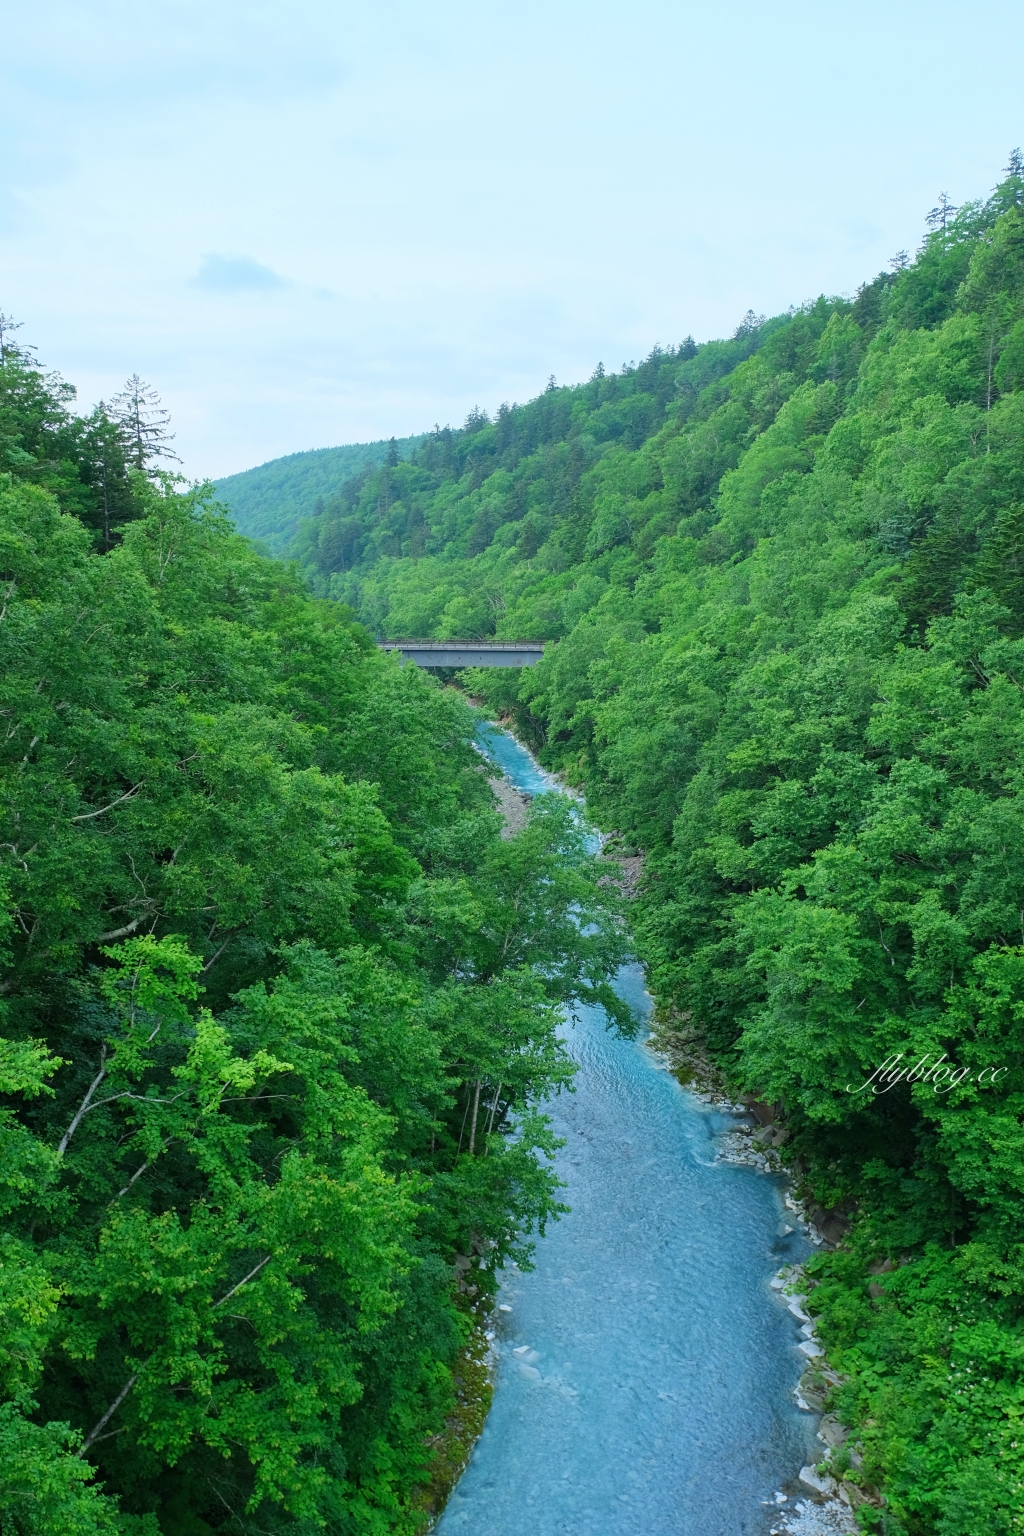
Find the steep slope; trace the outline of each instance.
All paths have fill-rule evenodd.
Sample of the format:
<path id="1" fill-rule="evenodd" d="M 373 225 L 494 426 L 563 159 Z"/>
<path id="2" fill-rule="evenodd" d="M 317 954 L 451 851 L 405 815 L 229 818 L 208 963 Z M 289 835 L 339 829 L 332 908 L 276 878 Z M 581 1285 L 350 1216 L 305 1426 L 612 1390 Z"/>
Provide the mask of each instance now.
<path id="1" fill-rule="evenodd" d="M 853 1490 L 883 1486 L 888 1503 L 870 1516 L 887 1531 L 964 1536 L 1021 1529 L 1024 1458 L 1015 1424 L 1024 1390 L 1024 1255 L 1018 1214 L 1024 1189 L 1024 340 L 1024 162 L 1016 154 L 999 188 L 929 233 L 912 265 L 867 284 L 854 300 L 826 299 L 763 324 L 751 317 L 732 341 L 654 353 L 639 367 L 560 391 L 428 440 L 410 462 L 355 482 L 299 533 L 298 547 L 317 589 L 348 601 L 376 632 L 556 637 L 544 662 L 522 675 L 478 673 L 467 681 L 515 717 L 549 764 L 585 786 L 594 813 L 649 853 L 635 927 L 663 1012 L 681 1038 L 699 1038 L 738 1087 L 771 1102 L 791 1133 L 786 1152 L 809 1195 L 852 1221 L 844 1248 L 816 1262 L 821 1332 L 846 1380 L 837 1400 L 861 1450 L 838 1460 Z"/>
<path id="2" fill-rule="evenodd" d="M 341 487 L 363 469 L 385 463 L 390 451 L 405 459 L 423 440 L 421 436 L 395 440 L 393 448 L 388 440 L 307 451 L 286 456 L 218 480 L 215 489 L 218 499 L 229 509 L 240 532 L 258 540 L 272 553 L 279 556 L 292 538 L 301 518 L 314 516 L 325 500 L 336 495 Z"/>
<path id="3" fill-rule="evenodd" d="M 341 607 L 314 598 L 292 569 L 260 555 L 204 497 L 125 465 L 125 442 L 107 417 L 70 418 L 68 387 L 8 344 L 0 368 L 0 563 L 0 1209 L 0 1529 L 22 1536 L 205 1536 L 216 1531 L 421 1536 L 487 1392 L 474 1310 L 492 1292 L 506 1255 L 528 1263 L 529 1234 L 559 1210 L 548 1121 L 534 1106 L 574 1073 L 557 1031 L 570 998 L 608 1003 L 621 1024 L 630 1016 L 607 986 L 626 952 L 616 899 L 565 797 L 534 800 L 519 836 L 507 841 L 473 741 L 478 717 L 453 693 L 384 654 Z"/>

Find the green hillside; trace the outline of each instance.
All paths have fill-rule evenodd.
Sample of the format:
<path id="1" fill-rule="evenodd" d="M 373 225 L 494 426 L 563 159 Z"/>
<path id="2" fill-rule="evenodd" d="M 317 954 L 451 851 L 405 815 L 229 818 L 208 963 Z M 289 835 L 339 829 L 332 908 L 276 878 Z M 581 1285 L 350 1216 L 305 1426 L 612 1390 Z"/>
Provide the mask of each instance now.
<path id="1" fill-rule="evenodd" d="M 156 441 L 102 408 L 78 417 L 71 388 L 7 339 L 0 362 L 0 712 L 5 722 L 0 767 L 0 1528 L 6 1536 L 205 1536 L 249 1531 L 281 1536 L 424 1536 L 489 1401 L 484 1315 L 505 1262 L 529 1266 L 530 1236 L 560 1211 L 549 1124 L 536 1106 L 573 1077 L 559 1025 L 572 999 L 607 1004 L 624 1028 L 632 1022 L 608 985 L 627 952 L 617 896 L 565 796 L 537 797 L 517 838 L 508 840 L 473 742 L 479 718 L 456 693 L 380 651 L 345 609 L 312 596 L 293 568 L 260 555 L 203 496 L 160 476 Z"/>
<path id="2" fill-rule="evenodd" d="M 914 260 L 865 284 L 853 299 L 827 297 L 765 322 L 750 315 L 731 340 L 655 351 L 638 367 L 605 375 L 429 437 L 408 461 L 352 481 L 301 527 L 296 544 L 315 590 L 348 602 L 376 633 L 556 638 L 540 664 L 520 674 L 479 672 L 466 681 L 516 720 L 546 763 L 585 787 L 593 814 L 649 854 L 634 928 L 666 1026 L 712 1054 L 733 1085 L 772 1104 L 789 1134 L 784 1152 L 805 1195 L 849 1224 L 844 1246 L 813 1261 L 821 1336 L 845 1381 L 832 1400 L 854 1435 L 835 1465 L 868 1526 L 913 1536 L 1007 1536 L 1024 1528 L 1024 1239 L 1024 699 L 1024 161 L 1018 153 L 991 197 L 937 217 Z"/>
<path id="3" fill-rule="evenodd" d="M 291 454 L 216 481 L 217 498 L 230 509 L 238 529 L 248 537 L 259 539 L 273 554 L 283 555 L 301 519 L 315 514 L 318 504 L 336 495 L 342 485 L 367 467 L 384 464 L 389 452 L 388 440 L 348 445 Z M 394 449 L 404 459 L 422 442 L 421 436 L 397 440 Z"/>

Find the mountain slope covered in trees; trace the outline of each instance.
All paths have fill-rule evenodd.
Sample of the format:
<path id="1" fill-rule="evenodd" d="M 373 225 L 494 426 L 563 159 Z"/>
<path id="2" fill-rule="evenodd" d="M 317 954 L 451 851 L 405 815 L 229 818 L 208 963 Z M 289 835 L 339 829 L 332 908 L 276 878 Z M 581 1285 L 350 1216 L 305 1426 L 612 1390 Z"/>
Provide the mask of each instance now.
<path id="1" fill-rule="evenodd" d="M 391 457 L 406 458 L 422 441 L 421 436 L 403 439 L 341 446 L 292 454 L 218 480 L 214 487 L 218 498 L 229 510 L 240 532 L 261 542 L 272 554 L 280 555 L 292 539 L 302 518 L 317 516 L 332 497 L 359 472 L 384 463 Z"/>
<path id="2" fill-rule="evenodd" d="M 150 396 L 140 395 L 137 432 L 105 410 L 75 417 L 69 387 L 8 345 L 0 369 L 0 804 L 0 1528 L 14 1536 L 204 1536 L 211 1531 L 417 1533 L 427 1524 L 436 1459 L 469 1367 L 472 1307 L 493 1292 L 496 1272 L 558 1209 L 547 1122 L 532 1106 L 573 1074 L 555 1028 L 573 997 L 617 1006 L 607 984 L 625 952 L 617 906 L 565 797 L 538 797 L 524 831 L 506 841 L 473 737 L 478 717 L 451 691 L 384 655 L 339 606 L 312 597 L 294 571 L 257 554 L 202 491 L 184 492 L 153 468 L 164 427 Z"/>
<path id="3" fill-rule="evenodd" d="M 594 815 L 649 854 L 634 929 L 664 1016 L 679 1035 L 703 1041 L 737 1086 L 777 1105 L 790 1134 L 786 1155 L 813 1198 L 852 1221 L 844 1247 L 815 1260 L 820 1331 L 845 1379 L 837 1400 L 860 1451 L 837 1459 L 852 1488 L 882 1486 L 885 1506 L 863 1505 L 863 1520 L 889 1532 L 968 1536 L 1024 1529 L 1024 1233 L 1024 707 L 1024 163 L 1018 154 L 988 200 L 938 212 L 916 258 L 866 284 L 854 299 L 826 298 L 765 322 L 751 315 L 730 341 L 653 352 L 642 365 L 566 388 L 433 436 L 408 461 L 355 480 L 300 530 L 295 547 L 316 590 L 344 601 L 378 634 L 553 638 L 543 663 L 525 672 L 469 674 L 467 684 L 514 717 L 546 763 L 585 787 Z M 894 1057 L 899 1080 L 860 1086 Z"/>

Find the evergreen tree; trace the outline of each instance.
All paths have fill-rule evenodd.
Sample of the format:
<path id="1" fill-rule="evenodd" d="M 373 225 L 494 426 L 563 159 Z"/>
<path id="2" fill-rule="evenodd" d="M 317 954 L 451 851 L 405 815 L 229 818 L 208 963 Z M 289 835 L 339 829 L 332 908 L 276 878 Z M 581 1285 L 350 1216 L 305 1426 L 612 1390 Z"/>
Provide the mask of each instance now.
<path id="1" fill-rule="evenodd" d="M 945 192 L 940 192 L 937 205 L 926 215 L 926 223 L 931 230 L 940 229 L 945 230 L 949 222 L 958 210 L 956 206 L 952 204 Z"/>
<path id="2" fill-rule="evenodd" d="M 393 666 L 340 605 L 317 602 L 289 569 L 258 556 L 203 496 L 134 475 L 143 511 L 109 552 L 38 483 L 0 479 L 0 709 L 6 722 L 0 749 L 0 1135 L 1 1139 L 0 1525 L 18 1536 L 231 1533 L 241 1520 L 262 1530 L 421 1533 L 434 1438 L 444 1436 L 473 1320 L 469 1299 L 491 1297 L 503 1262 L 529 1263 L 530 1237 L 559 1211 L 541 1100 L 573 1075 L 557 1026 L 572 1000 L 606 1004 L 624 1028 L 632 1027 L 607 985 L 625 955 L 618 904 L 565 797 L 537 797 L 525 829 L 505 840 L 473 744 L 475 714 L 415 669 Z M 119 425 L 97 411 L 78 444 L 122 447 Z"/>
<path id="3" fill-rule="evenodd" d="M 24 355 L 13 339 L 15 332 L 23 328 L 24 322 L 15 321 L 12 317 L 0 310 L 0 368 L 4 365 L 9 358 L 19 358 Z"/>
<path id="4" fill-rule="evenodd" d="M 107 408 L 110 418 L 119 424 L 126 445 L 127 455 L 134 468 L 142 472 L 151 473 L 157 459 L 180 462 L 176 453 L 168 446 L 175 434 L 169 432 L 170 413 L 162 407 L 158 393 L 134 373 L 127 382 L 123 391 L 114 397 Z"/>
<path id="5" fill-rule="evenodd" d="M 391 633 L 538 635 L 555 642 L 524 675 L 479 671 L 466 683 L 513 718 L 547 765 L 585 788 L 594 815 L 648 855 L 632 926 L 682 1070 L 694 1045 L 711 1053 L 731 1085 L 785 1116 L 789 1167 L 842 1244 L 810 1261 L 808 1303 L 841 1382 L 815 1381 L 852 1433 L 855 1455 L 832 1461 L 862 1519 L 898 1536 L 1014 1536 L 1024 1518 L 1024 1451 L 1015 1424 L 1024 1381 L 1024 1285 L 1019 1238 L 1024 1161 L 1024 796 L 1018 764 L 1024 759 L 1024 162 L 1017 151 L 992 196 L 957 208 L 941 196 L 917 255 L 902 252 L 852 300 L 824 297 L 764 321 L 748 314 L 733 337 L 650 357 L 600 381 L 549 391 L 503 415 L 494 434 L 452 434 L 449 466 L 415 457 L 408 470 L 427 557 L 389 556 L 368 536 L 354 571 L 330 587 Z M 950 1061 L 971 1077 L 942 1087 L 903 1078 L 878 1095 L 855 1091 L 890 1055 Z M 374 480 L 355 511 L 369 526 Z"/>

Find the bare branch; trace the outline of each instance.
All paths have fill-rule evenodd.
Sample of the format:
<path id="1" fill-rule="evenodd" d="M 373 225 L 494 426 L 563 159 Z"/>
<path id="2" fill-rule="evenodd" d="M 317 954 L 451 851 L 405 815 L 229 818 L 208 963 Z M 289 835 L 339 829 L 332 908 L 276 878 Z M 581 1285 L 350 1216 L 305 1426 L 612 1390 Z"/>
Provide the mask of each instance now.
<path id="1" fill-rule="evenodd" d="M 95 1442 L 101 1437 L 106 1426 L 136 1384 L 141 1373 L 154 1357 L 155 1350 L 128 1379 L 117 1396 L 94 1426 L 77 1452 L 78 1457 L 83 1457 Z M 273 1255 L 267 1255 L 264 1259 L 217 1302 L 211 1304 L 211 1310 L 215 1310 L 224 1304 L 246 1284 L 256 1276 L 270 1260 Z"/>
<path id="2" fill-rule="evenodd" d="M 106 1425 L 137 1382 L 139 1372 L 135 1372 L 128 1380 L 118 1395 L 94 1427 L 77 1452 L 78 1457 L 83 1457 L 88 1450 L 99 1437 Z"/>
<path id="3" fill-rule="evenodd" d="M 94 1094 L 107 1074 L 106 1058 L 107 1054 L 106 1046 L 101 1046 L 100 1069 L 89 1088 L 68 1129 L 65 1133 L 58 1147 L 58 1157 L 62 1157 L 71 1139 L 81 1120 L 89 1108 Z"/>
<path id="4" fill-rule="evenodd" d="M 224 951 L 234 935 L 234 931 L 232 931 L 223 942 L 210 960 L 203 966 L 201 975 L 209 970 Z"/>
<path id="5" fill-rule="evenodd" d="M 253 1095 L 233 1096 L 219 1099 L 219 1104 L 225 1104 L 233 1102 L 240 1102 L 253 1103 L 280 1100 L 297 1100 L 298 1096 L 289 1094 L 276 1094 L 272 1095 L 261 1094 Z"/>
<path id="6" fill-rule="evenodd" d="M 109 1438 L 114 1438 L 125 1432 L 125 1427 L 124 1426 L 114 1431 L 108 1431 L 107 1433 L 97 1436 L 95 1441 L 91 1442 L 94 1444 Z"/>
<path id="7" fill-rule="evenodd" d="M 503 1083 L 499 1081 L 490 1108 L 486 1134 L 490 1135 L 493 1127 L 494 1119 Z"/>
<path id="8" fill-rule="evenodd" d="M 149 914 L 147 913 L 138 917 L 131 922 L 117 929 L 106 931 L 96 936 L 93 942 L 97 944 L 108 942 L 129 936 L 143 923 Z"/>
<path id="9" fill-rule="evenodd" d="M 96 1108 L 124 1100 L 129 1100 L 151 1105 L 164 1105 L 173 1104 L 188 1093 L 189 1089 L 183 1089 L 178 1093 L 169 1097 L 158 1097 L 147 1094 L 136 1094 L 127 1090 L 90 1103 L 92 1094 L 107 1071 L 105 1067 L 103 1071 L 94 1082 L 59 1147 L 58 1156 L 62 1155 L 76 1128 L 85 1114 Z"/>
<path id="10" fill-rule="evenodd" d="M 94 1426 L 77 1452 L 78 1457 L 84 1457 L 86 1453 L 101 1436 L 111 1418 L 127 1397 L 137 1382 L 141 1372 L 153 1358 L 152 1353 L 128 1379 L 117 1396 Z M 211 1305 L 211 1310 L 215 1310 L 226 1302 L 249 1281 L 269 1262 L 272 1255 L 267 1255 L 252 1271 L 241 1280 L 219 1301 Z"/>
<path id="11" fill-rule="evenodd" d="M 469 1146 L 469 1155 L 474 1156 L 478 1115 L 481 1090 L 481 1079 L 477 1077 L 475 1088 Z"/>
<path id="12" fill-rule="evenodd" d="M 217 1302 L 212 1304 L 211 1310 L 215 1310 L 224 1304 L 239 1290 L 259 1273 L 265 1265 L 269 1262 L 273 1255 L 268 1255 L 259 1262 L 252 1271 L 241 1280 Z"/>
<path id="13" fill-rule="evenodd" d="M 118 1193 L 115 1199 L 119 1199 L 125 1195 L 130 1189 L 138 1178 L 151 1166 L 155 1159 L 146 1159 L 131 1177 L 126 1185 Z M 161 1151 L 166 1150 L 171 1143 L 169 1139 L 163 1143 L 161 1147 Z"/>
<path id="14" fill-rule="evenodd" d="M 88 820 L 102 815 L 134 795 L 141 788 L 144 781 L 140 782 L 108 805 L 98 810 L 88 813 L 84 813 L 71 818 L 72 823 Z"/>

